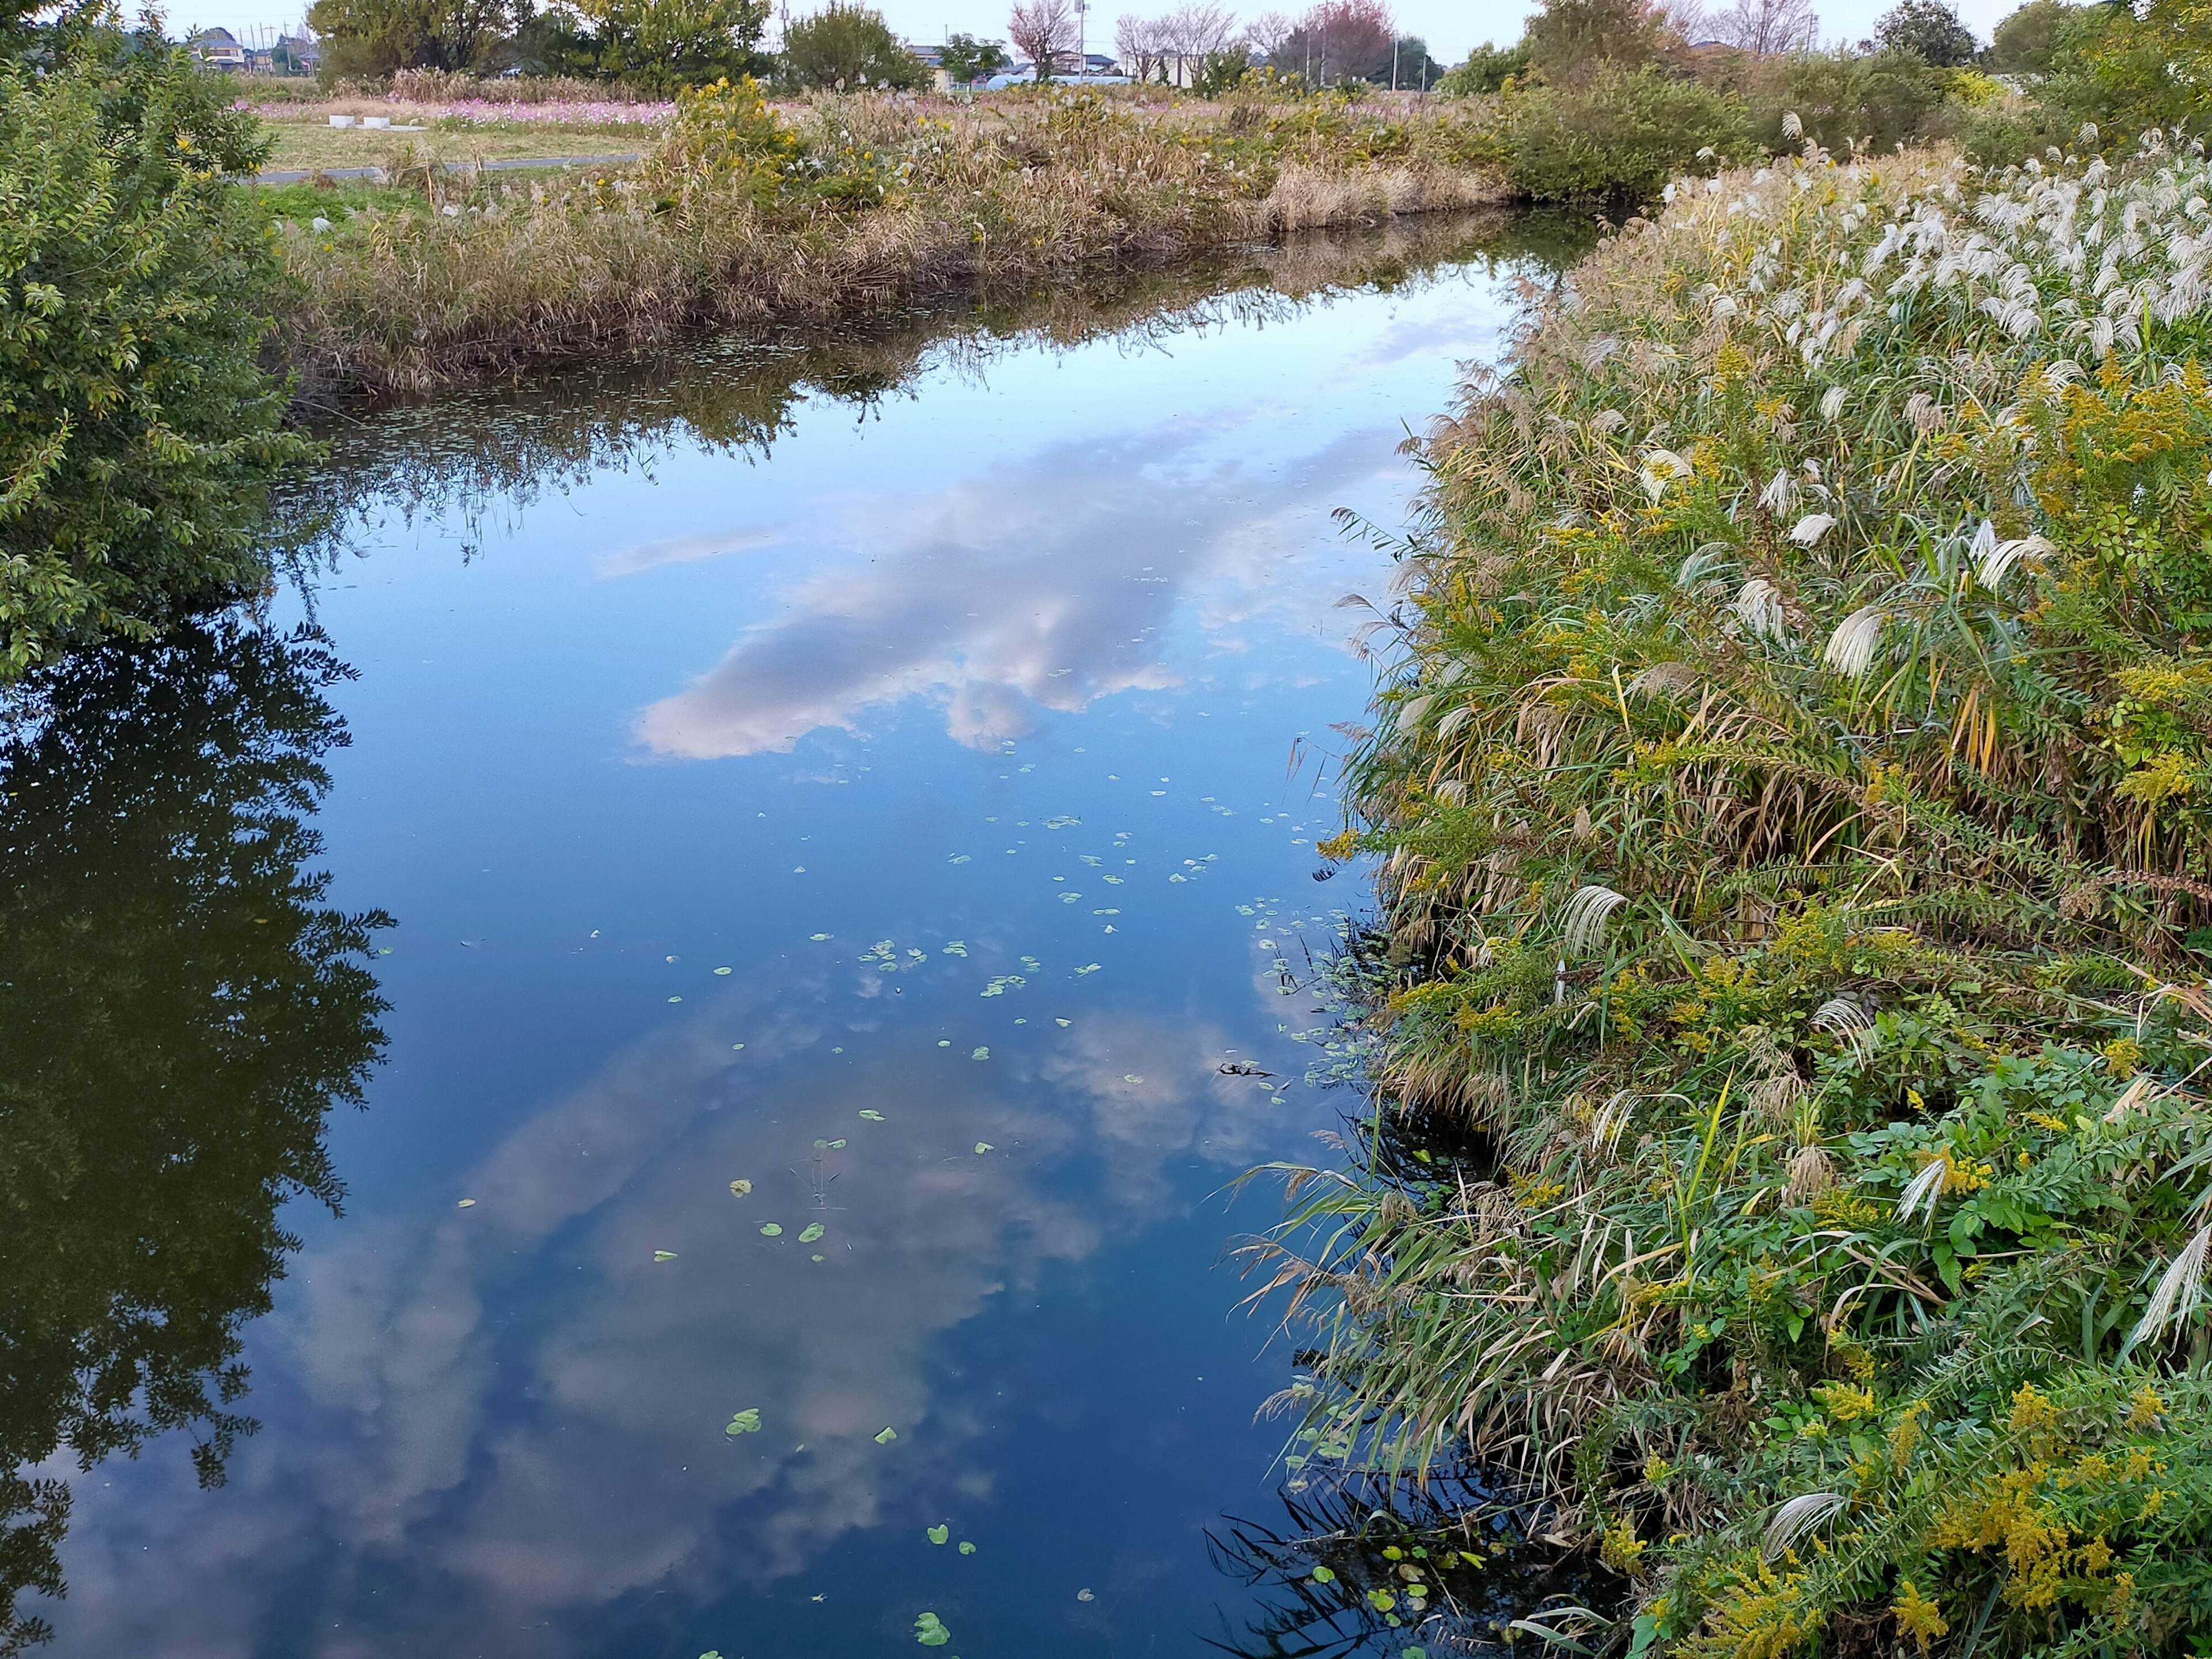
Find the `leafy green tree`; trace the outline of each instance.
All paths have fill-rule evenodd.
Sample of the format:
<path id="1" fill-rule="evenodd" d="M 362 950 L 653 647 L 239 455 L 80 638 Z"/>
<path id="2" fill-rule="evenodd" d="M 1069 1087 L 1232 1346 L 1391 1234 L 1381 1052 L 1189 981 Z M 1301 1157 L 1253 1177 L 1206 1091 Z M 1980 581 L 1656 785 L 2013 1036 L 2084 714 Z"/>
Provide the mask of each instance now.
<path id="1" fill-rule="evenodd" d="M 2096 124 L 2107 147 L 2131 146 L 2139 134 L 2153 128 L 2178 128 L 2200 137 L 2212 127 L 2212 9 L 2198 0 L 2149 0 L 2139 15 L 2125 5 L 2087 5 L 2062 21 L 2053 43 L 2049 79 L 2040 90 L 2042 99 L 2069 132 L 2084 122 Z"/>
<path id="2" fill-rule="evenodd" d="M 782 64 L 787 76 L 800 86 L 857 88 L 865 87 L 912 88 L 927 79 L 926 68 L 905 48 L 878 12 L 862 4 L 832 0 L 822 11 L 789 24 L 785 30 Z"/>
<path id="3" fill-rule="evenodd" d="M 316 0 L 307 14 L 308 25 L 325 40 L 321 72 L 325 80 L 388 75 L 397 69 L 422 68 L 451 71 L 479 70 L 490 66 L 495 56 L 526 22 L 529 0 Z"/>
<path id="4" fill-rule="evenodd" d="M 573 71 L 623 82 L 643 90 L 663 92 L 750 74 L 764 66 L 758 47 L 768 16 L 769 0 L 577 0 L 581 17 L 564 64 Z"/>
<path id="5" fill-rule="evenodd" d="M 2039 75 L 2049 71 L 2060 30 L 2079 8 L 2063 0 L 2029 0 L 1996 25 L 1990 55 L 1990 66 L 2002 73 Z"/>
<path id="6" fill-rule="evenodd" d="M 1979 49 L 1975 38 L 1947 0 L 1903 0 L 1877 21 L 1874 42 L 1881 49 L 1907 52 L 1937 68 L 1962 68 L 1972 64 Z"/>
<path id="7" fill-rule="evenodd" d="M 1432 88 L 1449 96 L 1465 96 L 1499 92 L 1508 80 L 1525 77 L 1531 65 L 1530 50 L 1524 42 L 1505 49 L 1486 43 L 1476 47 L 1463 63 L 1449 70 Z"/>
<path id="8" fill-rule="evenodd" d="M 257 170 L 268 151 L 257 122 L 228 107 L 229 89 L 153 35 L 100 29 L 79 40 L 46 42 L 60 57 L 40 72 L 0 64 L 0 680 L 11 679 L 70 646 L 109 631 L 148 636 L 184 612 L 260 584 L 268 573 L 261 532 L 270 486 L 281 469 L 313 447 L 283 426 L 285 393 L 257 362 L 279 264 L 249 198 L 226 177 Z"/>
<path id="9" fill-rule="evenodd" d="M 280 1207 L 297 1195 L 337 1208 L 343 1192 L 324 1142 L 333 1103 L 357 1103 L 384 1041 L 367 947 L 381 915 L 348 915 L 325 907 L 319 840 L 307 821 L 328 785 L 321 757 L 347 738 L 324 692 L 345 671 L 317 641 L 225 625 L 177 628 L 151 645 L 113 641 L 33 675 L 24 689 L 37 715 L 0 750 L 0 1209 L 8 1243 L 0 1260 L 0 1654 L 13 1654 L 47 1633 L 23 1593 L 62 1594 L 59 1547 L 70 1512 L 67 1482 L 25 1470 L 65 1455 L 83 1468 L 184 1432 L 202 1485 L 220 1485 L 231 1445 L 254 1425 L 236 1409 L 247 1387 L 239 1333 L 270 1306 L 270 1286 L 298 1241 L 280 1224 Z"/>
<path id="10" fill-rule="evenodd" d="M 1000 41 L 983 41 L 961 32 L 951 34 L 940 54 L 940 64 L 955 83 L 969 83 L 987 78 L 1006 68 L 1012 59 Z"/>
<path id="11" fill-rule="evenodd" d="M 1671 39 L 1662 14 L 1646 0 L 1548 0 L 1526 23 L 1522 43 L 1532 68 L 1556 84 L 1577 84 L 1590 78 L 1604 64 L 1635 69 L 1660 58 Z"/>

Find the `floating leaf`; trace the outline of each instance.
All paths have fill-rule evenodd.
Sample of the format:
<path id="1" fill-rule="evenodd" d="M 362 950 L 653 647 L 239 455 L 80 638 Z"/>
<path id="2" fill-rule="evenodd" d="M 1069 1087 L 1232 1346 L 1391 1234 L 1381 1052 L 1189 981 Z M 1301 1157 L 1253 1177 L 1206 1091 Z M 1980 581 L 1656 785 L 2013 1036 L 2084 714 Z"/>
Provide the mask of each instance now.
<path id="1" fill-rule="evenodd" d="M 753 1183 L 748 1179 L 740 1178 L 732 1181 L 729 1184 L 732 1195 L 740 1198 L 749 1195 L 752 1189 Z"/>
<path id="2" fill-rule="evenodd" d="M 971 1059 L 977 1060 L 987 1060 L 990 1056 L 990 1052 L 988 1046 L 979 1046 L 971 1051 Z"/>
<path id="3" fill-rule="evenodd" d="M 833 1139 L 817 1139 L 813 1146 L 817 1150 L 832 1150 L 843 1148 L 848 1143 L 843 1138 Z"/>
<path id="4" fill-rule="evenodd" d="M 657 1249 L 653 1253 L 653 1261 L 659 1262 L 678 1259 L 678 1253 Z"/>
<path id="5" fill-rule="evenodd" d="M 672 995 L 666 1000 L 671 1004 L 678 1004 L 682 1002 L 684 999 L 680 996 Z"/>
<path id="6" fill-rule="evenodd" d="M 951 864 L 956 865 L 963 864 L 972 861 L 972 855 L 960 854 L 951 856 L 948 861 Z"/>
<path id="7" fill-rule="evenodd" d="M 752 1407 L 742 1410 L 734 1414 L 725 1430 L 726 1434 L 732 1437 L 757 1431 L 763 1427 L 759 1407 Z"/>
<path id="8" fill-rule="evenodd" d="M 1142 1084 L 1145 1079 L 1141 1075 L 1131 1073 L 1123 1075 L 1123 1081 L 1131 1084 Z"/>
<path id="9" fill-rule="evenodd" d="M 812 940 L 816 942 L 826 941 L 833 936 L 827 933 L 817 933 L 810 936 Z"/>
<path id="10" fill-rule="evenodd" d="M 979 1141 L 975 1144 L 974 1151 L 978 1155 L 985 1154 L 995 1149 L 991 1143 Z"/>
<path id="11" fill-rule="evenodd" d="M 940 1523 L 927 1528 L 927 1536 L 933 1544 L 942 1545 L 947 1542 L 950 1535 L 948 1525 Z"/>
<path id="12" fill-rule="evenodd" d="M 915 1623 L 916 1640 L 920 1644 L 934 1647 L 945 1645 L 951 1639 L 950 1632 L 933 1612 L 926 1612 L 918 1616 Z"/>
<path id="13" fill-rule="evenodd" d="M 471 1198 L 465 1198 L 458 1201 L 458 1207 L 461 1208 L 474 1207 L 477 1201 Z"/>
<path id="14" fill-rule="evenodd" d="M 958 1553 L 964 1556 L 975 1554 L 977 1547 L 974 1542 L 968 1540 L 963 1540 L 958 1546 Z"/>
<path id="15" fill-rule="evenodd" d="M 1334 1582 L 1336 1576 L 1333 1571 L 1325 1565 L 1318 1565 L 1314 1569 L 1311 1577 L 1316 1583 L 1325 1583 Z"/>
<path id="16" fill-rule="evenodd" d="M 1072 1021 L 1066 1018 L 1055 1018 L 1055 1024 L 1064 1029 L 1072 1026 Z"/>
<path id="17" fill-rule="evenodd" d="M 741 1042 L 732 1044 L 732 1051 L 737 1051 L 744 1049 L 746 1045 Z"/>
<path id="18" fill-rule="evenodd" d="M 936 1045 L 940 1048 L 950 1048 L 951 1044 L 950 1039 L 939 1039 Z"/>
<path id="19" fill-rule="evenodd" d="M 808 1224 L 799 1236 L 799 1242 L 802 1243 L 813 1243 L 822 1237 L 826 1231 L 822 1223 L 815 1222 Z"/>
<path id="20" fill-rule="evenodd" d="M 1088 1588 L 1085 1588 L 1079 1590 L 1076 1598 L 1079 1602 L 1090 1602 L 1096 1599 L 1094 1593 Z"/>
<path id="21" fill-rule="evenodd" d="M 872 1438 L 879 1445 L 886 1445 L 898 1438 L 895 1428 L 887 1426 Z"/>
<path id="22" fill-rule="evenodd" d="M 964 957 L 969 953 L 963 941 L 953 940 L 947 943 L 942 949 L 944 954 Z"/>
<path id="23" fill-rule="evenodd" d="M 762 1224 L 759 1230 L 762 1236 L 773 1238 L 781 1237 L 782 1230 L 779 1224 L 769 1222 Z"/>
<path id="24" fill-rule="evenodd" d="M 886 1121 L 885 1115 L 878 1110 L 872 1109 L 861 1109 L 858 1115 L 864 1120 L 875 1122 L 879 1122 Z"/>
<path id="25" fill-rule="evenodd" d="M 1076 969 L 1073 973 L 1078 976 L 1085 975 L 1100 969 L 1103 964 L 1095 963 Z"/>

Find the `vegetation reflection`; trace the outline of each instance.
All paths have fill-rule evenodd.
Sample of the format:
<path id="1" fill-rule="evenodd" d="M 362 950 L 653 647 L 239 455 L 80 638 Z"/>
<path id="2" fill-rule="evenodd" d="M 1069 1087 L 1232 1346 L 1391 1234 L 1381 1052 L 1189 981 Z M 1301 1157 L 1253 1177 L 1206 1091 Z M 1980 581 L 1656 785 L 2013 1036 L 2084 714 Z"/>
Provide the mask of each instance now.
<path id="1" fill-rule="evenodd" d="M 256 1425 L 236 1409 L 248 1387 L 239 1333 L 271 1304 L 270 1285 L 298 1242 L 279 1222 L 279 1206 L 301 1194 L 337 1209 L 343 1192 L 324 1144 L 332 1103 L 356 1103 L 384 1042 L 368 941 L 389 918 L 330 908 L 311 817 L 329 784 L 322 758 L 347 736 L 324 692 L 349 672 L 311 635 L 284 636 L 228 623 L 86 653 L 21 689 L 0 759 L 0 1192 L 9 1243 L 0 1255 L 0 1655 L 15 1654 L 52 1632 L 18 1598 L 64 1593 L 59 1550 L 70 1511 L 68 1483 L 34 1468 L 66 1452 L 82 1468 L 184 1431 L 201 1484 L 219 1485 L 234 1443 Z"/>

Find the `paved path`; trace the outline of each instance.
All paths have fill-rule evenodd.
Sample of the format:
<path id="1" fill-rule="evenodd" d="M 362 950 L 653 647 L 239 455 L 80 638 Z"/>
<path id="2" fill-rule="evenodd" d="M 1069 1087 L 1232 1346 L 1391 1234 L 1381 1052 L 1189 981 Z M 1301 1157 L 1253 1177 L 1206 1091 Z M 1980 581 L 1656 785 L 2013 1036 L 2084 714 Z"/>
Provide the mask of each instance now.
<path id="1" fill-rule="evenodd" d="M 641 158 L 635 153 L 607 155 L 496 160 L 480 163 L 484 171 L 553 168 L 580 166 L 614 166 L 635 161 Z M 382 180 L 384 169 L 375 167 L 352 167 L 264 172 L 253 176 L 251 182 L 266 185 L 281 185 L 305 182 L 319 173 L 333 180 Z M 448 163 L 448 172 L 465 172 L 477 163 Z"/>

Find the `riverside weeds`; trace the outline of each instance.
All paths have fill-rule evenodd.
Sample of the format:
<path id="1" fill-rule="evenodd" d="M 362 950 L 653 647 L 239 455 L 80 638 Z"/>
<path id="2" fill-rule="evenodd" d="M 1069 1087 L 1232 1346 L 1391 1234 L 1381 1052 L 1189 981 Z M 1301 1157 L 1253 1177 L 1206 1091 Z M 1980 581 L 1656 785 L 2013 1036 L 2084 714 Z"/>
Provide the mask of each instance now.
<path id="1" fill-rule="evenodd" d="M 2203 1280 L 2212 1237 L 2212 394 L 2201 362 L 2212 305 L 2212 175 L 2154 137 L 2124 166 L 2069 157 L 1990 176 L 1929 153 L 1841 166 L 1823 152 L 1697 185 L 1600 248 L 1428 444 L 1429 513 L 1400 550 L 1404 599 L 1376 624 L 1398 650 L 1346 775 L 1351 826 L 1327 851 L 1380 857 L 1376 1122 L 1362 1170 L 1290 1170 L 1291 1217 L 1248 1258 L 1311 1346 L 1290 1393 L 1303 1477 L 1445 1469 L 1468 1457 L 1514 1480 L 1617 1576 L 1620 1619 L 1581 1608 L 1524 1624 L 1524 1637 L 1616 1653 L 2071 1655 L 2202 1651 L 2212 1628 L 2212 1395 Z M 1407 1626 L 1433 1652 L 1456 1634 L 1433 1612 Z"/>
<path id="2" fill-rule="evenodd" d="M 878 95 L 821 96 L 790 114 L 771 110 L 750 82 L 687 94 L 653 153 L 634 170 L 582 181 L 498 188 L 424 169 L 425 210 L 359 214 L 311 233 L 289 222 L 283 239 L 293 290 L 279 319 L 283 352 L 311 390 L 417 391 L 584 349 L 652 344 L 694 323 L 846 320 L 962 289 L 1057 281 L 1084 264 L 1152 263 L 1310 228 L 1496 203 L 1504 197 L 1480 119 L 1450 109 L 1380 112 L 1333 96 L 1293 103 L 1257 100 L 1153 113 L 1087 91 L 1012 94 L 981 105 L 898 101 Z"/>

